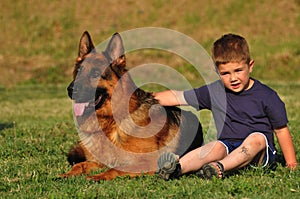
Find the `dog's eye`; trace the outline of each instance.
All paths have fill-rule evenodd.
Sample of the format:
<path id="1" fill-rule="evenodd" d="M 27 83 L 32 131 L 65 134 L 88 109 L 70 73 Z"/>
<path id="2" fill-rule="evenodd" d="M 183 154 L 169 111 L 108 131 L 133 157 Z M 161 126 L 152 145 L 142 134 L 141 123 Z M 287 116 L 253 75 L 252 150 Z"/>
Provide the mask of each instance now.
<path id="1" fill-rule="evenodd" d="M 104 78 L 105 74 L 99 70 L 97 69 L 92 69 L 90 73 L 90 77 L 93 78 L 99 79 L 100 78 Z"/>
<path id="2" fill-rule="evenodd" d="M 91 78 L 100 78 L 101 76 L 101 75 L 100 71 L 94 71 L 90 74 Z"/>
<path id="3" fill-rule="evenodd" d="M 81 73 L 82 69 L 82 67 L 78 67 L 76 70 L 76 73 L 79 74 Z"/>

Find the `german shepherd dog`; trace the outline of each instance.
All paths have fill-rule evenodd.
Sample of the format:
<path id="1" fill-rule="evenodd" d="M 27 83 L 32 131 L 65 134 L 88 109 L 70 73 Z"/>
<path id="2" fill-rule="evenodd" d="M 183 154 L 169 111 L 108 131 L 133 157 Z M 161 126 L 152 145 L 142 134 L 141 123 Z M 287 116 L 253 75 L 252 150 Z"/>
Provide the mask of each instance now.
<path id="1" fill-rule="evenodd" d="M 69 171 L 61 176 L 66 177 L 84 174 L 89 174 L 91 170 L 101 169 L 100 174 L 91 175 L 86 178 L 97 181 L 102 180 L 110 180 L 120 176 L 128 176 L 133 177 L 143 175 L 153 175 L 157 166 L 157 160 L 160 154 L 167 151 L 174 152 L 180 156 L 202 145 L 203 141 L 202 128 L 197 117 L 190 112 L 184 111 L 177 107 L 161 107 L 156 99 L 150 93 L 138 88 L 125 68 L 126 64 L 124 47 L 120 34 L 116 33 L 114 34 L 107 45 L 106 50 L 102 52 L 97 52 L 93 44 L 89 34 L 86 30 L 80 39 L 79 50 L 73 74 L 73 80 L 67 88 L 69 96 L 73 101 L 74 117 L 76 120 L 81 141 L 70 150 L 67 158 L 69 162 L 74 167 Z"/>

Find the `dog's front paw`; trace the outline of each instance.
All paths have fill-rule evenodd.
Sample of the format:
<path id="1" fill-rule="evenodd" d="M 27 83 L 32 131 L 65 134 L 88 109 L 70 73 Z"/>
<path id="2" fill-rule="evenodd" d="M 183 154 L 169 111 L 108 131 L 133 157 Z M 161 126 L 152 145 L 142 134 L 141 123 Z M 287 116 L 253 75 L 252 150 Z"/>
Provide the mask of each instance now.
<path id="1" fill-rule="evenodd" d="M 106 175 L 100 174 L 97 175 L 88 176 L 86 177 L 88 180 L 92 180 L 98 182 L 104 180 L 111 180 L 114 178 Z"/>

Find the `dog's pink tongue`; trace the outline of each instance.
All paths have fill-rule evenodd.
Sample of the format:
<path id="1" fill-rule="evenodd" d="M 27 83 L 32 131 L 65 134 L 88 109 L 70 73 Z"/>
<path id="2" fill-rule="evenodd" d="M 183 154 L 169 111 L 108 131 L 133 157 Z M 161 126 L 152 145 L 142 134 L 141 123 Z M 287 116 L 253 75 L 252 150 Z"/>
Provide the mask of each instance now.
<path id="1" fill-rule="evenodd" d="M 84 112 L 85 108 L 86 107 L 90 104 L 88 102 L 86 103 L 75 103 L 73 106 L 75 116 L 82 116 Z"/>

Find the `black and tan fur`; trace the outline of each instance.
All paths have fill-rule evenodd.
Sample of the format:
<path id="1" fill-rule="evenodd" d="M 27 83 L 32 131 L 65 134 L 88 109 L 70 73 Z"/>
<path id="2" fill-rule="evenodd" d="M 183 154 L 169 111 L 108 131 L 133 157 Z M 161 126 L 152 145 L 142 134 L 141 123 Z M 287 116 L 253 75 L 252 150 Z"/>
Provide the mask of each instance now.
<path id="1" fill-rule="evenodd" d="M 136 86 L 125 68 L 126 64 L 125 54 L 121 36 L 117 33 L 113 35 L 104 52 L 96 52 L 90 36 L 88 32 L 84 32 L 80 40 L 78 57 L 74 68 L 73 81 L 68 88 L 69 95 L 75 102 L 89 102 L 89 106 L 84 109 L 84 115 L 76 117 L 78 128 L 80 132 L 81 142 L 73 147 L 68 154 L 68 160 L 73 166 L 71 170 L 62 176 L 66 177 L 83 174 L 89 174 L 90 171 L 99 168 L 107 168 L 103 173 L 87 177 L 96 181 L 103 180 L 110 180 L 120 176 L 127 176 L 134 177 L 143 174 L 153 175 L 156 168 L 156 162 L 160 154 L 165 151 L 171 151 L 176 153 L 182 155 L 191 150 L 202 145 L 203 140 L 202 129 L 198 119 L 191 113 L 180 109 L 176 107 L 164 107 L 160 106 L 150 93 L 144 91 Z M 90 97 L 88 93 L 95 93 L 95 97 Z"/>

